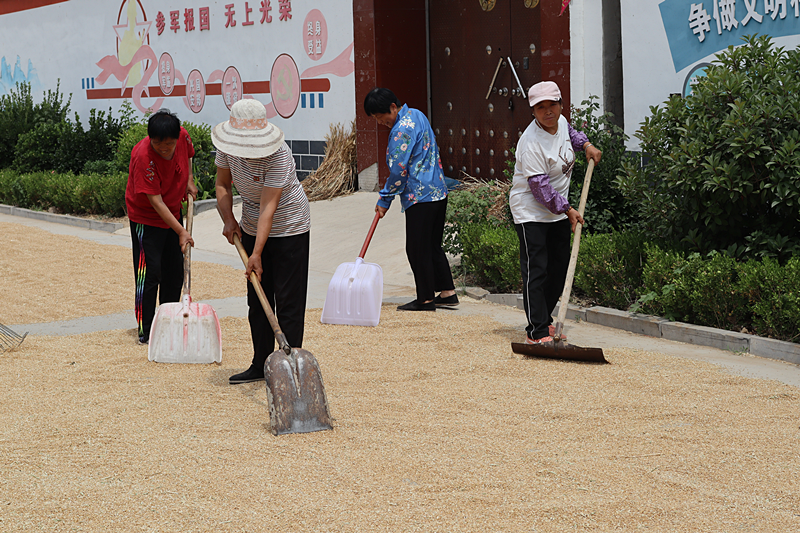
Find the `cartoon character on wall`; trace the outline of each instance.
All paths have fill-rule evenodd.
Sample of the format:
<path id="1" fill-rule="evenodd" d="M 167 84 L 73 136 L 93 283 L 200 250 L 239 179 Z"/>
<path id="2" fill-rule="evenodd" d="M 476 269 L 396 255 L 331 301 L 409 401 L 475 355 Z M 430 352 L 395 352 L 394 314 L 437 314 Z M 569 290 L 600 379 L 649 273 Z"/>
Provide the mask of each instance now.
<path id="1" fill-rule="evenodd" d="M 127 11 L 128 23 L 122 37 L 119 37 L 119 32 L 117 32 L 119 42 L 118 47 L 118 60 L 121 67 L 127 67 L 128 70 L 126 87 L 133 87 L 141 82 L 144 71 L 141 60 L 134 64 L 131 63 L 135 55 L 144 45 L 144 41 L 149 31 L 149 24 L 143 22 L 141 30 L 137 21 L 137 3 L 132 1 L 127 1 Z M 119 26 L 115 26 L 116 31 Z"/>
<path id="2" fill-rule="evenodd" d="M 122 0 L 118 11 L 117 22 L 113 27 L 117 37 L 117 54 L 104 56 L 97 64 L 103 71 L 93 80 L 104 86 L 112 76 L 121 82 L 121 89 L 87 87 L 87 99 L 131 98 L 135 107 L 144 113 L 160 108 L 167 98 L 180 97 L 189 110 L 198 114 L 204 107 L 208 96 L 221 96 L 224 104 L 229 109 L 238 99 L 251 98 L 257 94 L 271 94 L 272 101 L 265 105 L 269 119 L 279 115 L 283 118 L 290 118 L 299 107 L 306 108 L 306 95 L 309 95 L 310 108 L 323 108 L 323 93 L 330 91 L 331 83 L 325 75 L 345 77 L 354 73 L 354 63 L 350 58 L 354 46 L 352 42 L 333 61 L 308 68 L 301 75 L 294 57 L 288 53 L 280 53 L 272 65 L 269 81 L 244 81 L 235 66 L 214 70 L 205 79 L 198 69 L 193 69 L 186 78 L 177 67 L 170 52 L 162 52 L 158 58 L 150 45 L 151 25 L 140 0 Z M 328 32 L 326 19 L 319 9 L 311 9 L 302 25 L 303 49 L 311 61 L 320 61 L 327 50 Z M 193 8 L 186 8 L 184 15 L 185 28 L 181 27 L 179 11 L 170 11 L 167 17 L 160 11 L 155 18 L 155 30 L 159 36 L 166 30 L 189 32 L 199 30 L 194 24 Z M 226 5 L 225 31 L 241 31 L 258 23 L 258 18 L 250 20 L 250 11 L 246 2 L 245 20 L 237 26 L 232 5 Z M 274 17 L 275 23 L 291 23 L 291 3 L 281 1 L 281 17 Z M 199 31 L 210 30 L 210 20 L 208 8 L 200 8 Z M 261 24 L 271 24 L 273 19 L 268 12 L 270 7 L 262 7 Z M 157 99 L 149 105 L 142 101 L 143 97 Z M 149 85 L 154 74 L 157 84 Z"/>
<path id="3" fill-rule="evenodd" d="M 117 39 L 117 56 L 109 55 L 102 58 L 97 64 L 103 71 L 96 77 L 97 84 L 102 85 L 112 76 L 123 83 L 120 97 L 130 97 L 137 109 L 144 113 L 160 108 L 164 98 L 159 99 L 152 106 L 145 106 L 141 101 L 142 94 L 149 96 L 148 82 L 152 76 L 158 69 L 158 64 L 154 51 L 145 41 L 149 41 L 149 33 L 152 22 L 146 20 L 146 16 L 139 0 L 124 0 L 120 7 L 117 24 L 113 26 Z M 125 24 L 120 24 L 123 9 L 125 9 L 127 20 Z M 143 21 L 138 22 L 138 12 L 141 8 Z M 87 89 L 87 97 L 91 98 L 89 89 Z"/>

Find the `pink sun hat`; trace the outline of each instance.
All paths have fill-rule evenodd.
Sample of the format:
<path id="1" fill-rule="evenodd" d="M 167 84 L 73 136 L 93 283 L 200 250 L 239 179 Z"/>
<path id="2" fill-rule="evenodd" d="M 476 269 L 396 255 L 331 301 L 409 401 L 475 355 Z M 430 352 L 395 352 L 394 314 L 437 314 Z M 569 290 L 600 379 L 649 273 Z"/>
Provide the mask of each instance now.
<path id="1" fill-rule="evenodd" d="M 551 81 L 544 81 L 536 84 L 531 87 L 528 92 L 528 99 L 531 107 L 542 101 L 549 100 L 559 102 L 562 98 L 560 90 L 557 84 Z"/>

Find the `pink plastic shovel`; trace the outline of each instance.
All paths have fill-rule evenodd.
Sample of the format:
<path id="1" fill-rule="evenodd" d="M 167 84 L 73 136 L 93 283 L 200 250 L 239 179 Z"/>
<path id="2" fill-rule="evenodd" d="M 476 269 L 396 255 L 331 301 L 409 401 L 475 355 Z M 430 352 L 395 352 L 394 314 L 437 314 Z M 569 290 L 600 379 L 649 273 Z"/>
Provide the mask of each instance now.
<path id="1" fill-rule="evenodd" d="M 190 295 L 191 277 L 191 246 L 187 246 L 184 255 L 184 271 L 183 294 L 181 302 L 160 304 L 154 318 L 151 330 L 148 349 L 148 360 L 166 363 L 204 363 L 221 362 L 221 332 L 219 320 L 213 307 L 208 304 L 193 302 Z M 187 213 L 186 228 L 191 236 L 193 217 L 193 200 L 189 195 Z"/>

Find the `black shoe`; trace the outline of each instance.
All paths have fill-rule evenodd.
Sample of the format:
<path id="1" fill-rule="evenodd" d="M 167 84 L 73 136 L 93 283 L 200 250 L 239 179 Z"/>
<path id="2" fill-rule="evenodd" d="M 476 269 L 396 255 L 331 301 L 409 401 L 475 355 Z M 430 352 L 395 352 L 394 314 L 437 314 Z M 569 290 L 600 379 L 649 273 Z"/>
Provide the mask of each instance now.
<path id="1" fill-rule="evenodd" d="M 455 294 L 450 296 L 443 299 L 441 296 L 436 296 L 433 301 L 436 307 L 454 307 L 458 306 L 459 302 L 457 295 Z"/>
<path id="2" fill-rule="evenodd" d="M 259 370 L 255 368 L 255 365 L 251 365 L 248 369 L 243 372 L 234 375 L 229 378 L 229 384 L 239 384 L 259 381 L 263 381 L 265 379 L 264 377 L 263 370 L 259 371 Z"/>
<path id="3" fill-rule="evenodd" d="M 139 336 L 138 340 L 138 344 L 141 345 L 148 345 L 149 341 L 149 336 Z"/>
<path id="4" fill-rule="evenodd" d="M 398 310 L 405 311 L 436 311 L 436 305 L 433 301 L 426 303 L 420 303 L 416 300 L 408 303 L 397 307 Z"/>

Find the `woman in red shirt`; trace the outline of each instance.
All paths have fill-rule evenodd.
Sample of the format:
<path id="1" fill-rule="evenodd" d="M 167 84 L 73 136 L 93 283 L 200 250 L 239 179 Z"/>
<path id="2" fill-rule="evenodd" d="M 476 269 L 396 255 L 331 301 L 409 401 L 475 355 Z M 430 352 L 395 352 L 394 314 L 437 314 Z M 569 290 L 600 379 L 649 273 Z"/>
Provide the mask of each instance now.
<path id="1" fill-rule="evenodd" d="M 187 245 L 193 246 L 194 242 L 182 224 L 181 203 L 190 194 L 196 199 L 198 190 L 194 183 L 192 161 L 195 152 L 187 131 L 181 126 L 178 117 L 163 108 L 149 118 L 148 135 L 132 149 L 126 193 L 126 204 L 132 239 L 135 282 L 135 310 L 140 344 L 148 344 L 158 294 L 160 303 L 176 302 L 180 300 L 183 278 L 183 251 Z"/>

